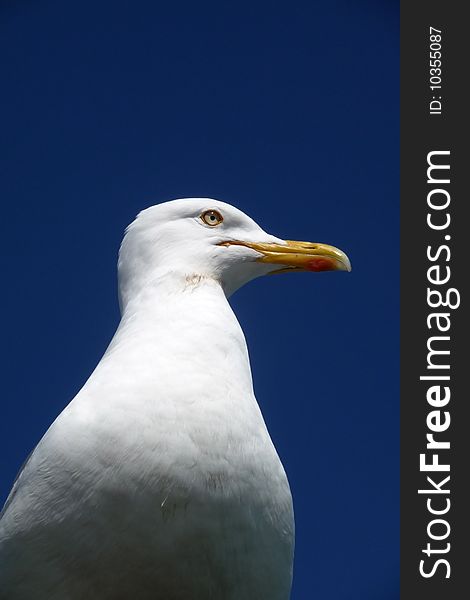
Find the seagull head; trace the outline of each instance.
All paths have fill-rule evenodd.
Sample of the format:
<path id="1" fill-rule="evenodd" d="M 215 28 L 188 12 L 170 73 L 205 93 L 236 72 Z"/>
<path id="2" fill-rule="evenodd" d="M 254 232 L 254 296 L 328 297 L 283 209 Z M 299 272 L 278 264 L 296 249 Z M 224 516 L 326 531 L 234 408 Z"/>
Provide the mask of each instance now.
<path id="1" fill-rule="evenodd" d="M 127 229 L 120 251 L 118 267 L 119 273 L 121 305 L 125 306 L 128 300 L 148 285 L 163 278 L 176 280 L 182 276 L 186 281 L 211 279 L 219 283 L 228 296 L 249 281 L 261 275 L 299 271 L 315 272 L 336 270 L 351 271 L 350 261 L 344 252 L 328 244 L 285 240 L 268 234 L 251 218 L 235 207 L 221 201 L 207 198 L 189 198 L 170 201 L 144 209 Z"/>

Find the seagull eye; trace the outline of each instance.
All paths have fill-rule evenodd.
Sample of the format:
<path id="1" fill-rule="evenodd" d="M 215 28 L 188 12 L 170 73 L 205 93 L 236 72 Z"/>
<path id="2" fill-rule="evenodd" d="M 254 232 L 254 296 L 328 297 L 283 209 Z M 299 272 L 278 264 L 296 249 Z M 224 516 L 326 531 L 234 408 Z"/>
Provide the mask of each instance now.
<path id="1" fill-rule="evenodd" d="M 223 222 L 223 218 L 222 216 L 218 211 L 214 210 L 209 210 L 204 212 L 201 216 L 202 221 L 208 225 L 213 227 L 218 225 Z"/>

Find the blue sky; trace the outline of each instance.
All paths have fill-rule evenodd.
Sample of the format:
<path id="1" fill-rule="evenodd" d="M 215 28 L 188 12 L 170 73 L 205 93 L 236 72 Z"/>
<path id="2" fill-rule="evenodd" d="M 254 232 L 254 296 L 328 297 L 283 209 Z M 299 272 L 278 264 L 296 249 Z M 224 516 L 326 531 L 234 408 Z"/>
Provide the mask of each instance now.
<path id="1" fill-rule="evenodd" d="M 19 466 L 55 417 L 80 389 L 107 346 L 119 319 L 116 291 L 116 257 L 123 230 L 141 208 L 176 197 L 211 196 L 237 205 L 275 236 L 331 243 L 348 252 L 353 264 L 353 273 L 295 274 L 256 280 L 231 299 L 249 343 L 256 392 L 274 441 L 288 473 L 295 501 L 297 537 L 293 600 L 391 600 L 398 597 L 399 541 L 398 251 L 399 183 L 398 1 L 213 2 L 41 1 L 13 0 L 0 6 L 0 54 L 2 62 L 2 241 L 3 389 L 0 418 L 0 496 L 3 501 Z"/>

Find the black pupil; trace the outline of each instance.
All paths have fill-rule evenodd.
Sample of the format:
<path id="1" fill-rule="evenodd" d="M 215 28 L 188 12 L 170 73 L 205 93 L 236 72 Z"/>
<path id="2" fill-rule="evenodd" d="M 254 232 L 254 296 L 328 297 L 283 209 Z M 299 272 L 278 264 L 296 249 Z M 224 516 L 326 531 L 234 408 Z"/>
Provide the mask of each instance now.
<path id="1" fill-rule="evenodd" d="M 222 219 L 220 215 L 217 212 L 213 211 L 209 211 L 203 215 L 204 219 L 211 224 L 218 224 Z"/>

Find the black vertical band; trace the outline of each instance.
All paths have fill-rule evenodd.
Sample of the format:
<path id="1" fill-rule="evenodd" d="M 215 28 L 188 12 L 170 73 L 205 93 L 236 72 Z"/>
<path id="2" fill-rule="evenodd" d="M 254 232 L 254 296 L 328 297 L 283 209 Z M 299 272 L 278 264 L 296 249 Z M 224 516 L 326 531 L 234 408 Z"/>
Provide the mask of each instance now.
<path id="1" fill-rule="evenodd" d="M 470 200 L 465 184 L 470 172 L 467 160 L 470 156 L 465 139 L 470 135 L 467 111 L 470 104 L 466 97 L 470 53 L 468 47 L 469 32 L 463 12 L 465 3 L 422 1 L 401 3 L 401 313 L 402 322 L 401 339 L 401 595 L 402 600 L 459 599 L 468 595 L 470 551 L 467 547 L 470 516 L 470 503 L 468 490 L 470 453 L 469 393 L 465 376 L 470 371 L 468 334 L 470 329 L 465 323 L 468 301 L 470 225 L 466 208 Z"/>

